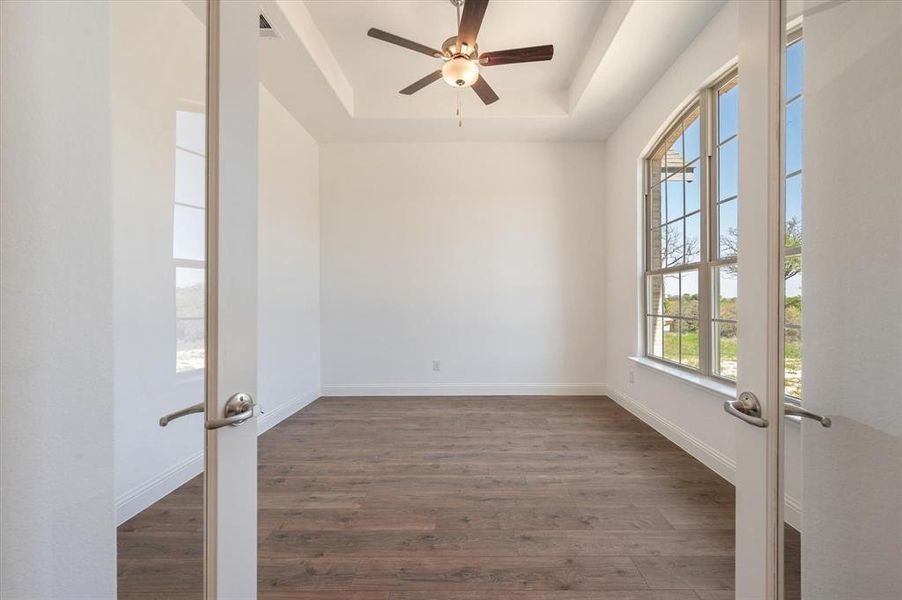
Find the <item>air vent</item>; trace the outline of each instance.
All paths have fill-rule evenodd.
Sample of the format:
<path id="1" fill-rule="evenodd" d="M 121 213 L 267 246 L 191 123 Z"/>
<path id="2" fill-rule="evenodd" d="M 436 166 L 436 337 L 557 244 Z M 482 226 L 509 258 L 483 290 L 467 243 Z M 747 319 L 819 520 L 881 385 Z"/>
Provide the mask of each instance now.
<path id="1" fill-rule="evenodd" d="M 259 16 L 259 33 L 260 37 L 276 38 L 280 37 L 276 30 L 272 26 L 265 16 L 261 13 Z"/>

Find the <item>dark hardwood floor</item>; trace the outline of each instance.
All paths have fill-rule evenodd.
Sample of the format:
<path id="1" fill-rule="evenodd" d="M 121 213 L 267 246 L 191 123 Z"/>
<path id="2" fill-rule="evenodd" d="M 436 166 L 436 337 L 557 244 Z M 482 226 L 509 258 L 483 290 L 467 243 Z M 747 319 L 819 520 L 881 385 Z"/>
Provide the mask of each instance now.
<path id="1" fill-rule="evenodd" d="M 259 438 L 259 592 L 261 598 L 358 600 L 719 600 L 733 597 L 734 544 L 732 486 L 609 399 L 601 397 L 472 397 L 464 398 L 321 398 Z M 202 546 L 201 481 L 198 477 L 118 528 L 120 598 L 198 598 L 201 590 Z"/>

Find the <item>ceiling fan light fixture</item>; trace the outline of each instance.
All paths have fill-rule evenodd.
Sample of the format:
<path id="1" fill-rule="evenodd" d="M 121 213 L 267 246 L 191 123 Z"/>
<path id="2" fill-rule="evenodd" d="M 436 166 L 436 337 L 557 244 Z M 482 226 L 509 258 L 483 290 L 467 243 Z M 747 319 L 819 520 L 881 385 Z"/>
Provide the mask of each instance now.
<path id="1" fill-rule="evenodd" d="M 475 83 L 479 76 L 479 68 L 477 64 L 468 58 L 461 56 L 456 56 L 445 62 L 442 68 L 442 77 L 451 87 L 470 87 Z"/>

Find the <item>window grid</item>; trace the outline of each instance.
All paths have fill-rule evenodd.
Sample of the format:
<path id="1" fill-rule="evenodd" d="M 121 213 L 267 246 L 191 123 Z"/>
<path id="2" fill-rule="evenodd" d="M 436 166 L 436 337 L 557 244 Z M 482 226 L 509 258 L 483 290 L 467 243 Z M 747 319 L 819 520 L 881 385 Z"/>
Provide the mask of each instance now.
<path id="1" fill-rule="evenodd" d="M 722 203 L 738 201 L 736 193 L 720 198 L 719 185 L 713 176 L 717 172 L 717 154 L 722 146 L 739 143 L 735 131 L 718 140 L 717 102 L 719 90 L 736 86 L 737 74 L 735 69 L 698 95 L 666 131 L 645 162 L 645 269 L 643 305 L 645 336 L 645 355 L 706 376 L 723 378 L 721 368 L 713 368 L 713 360 L 719 360 L 718 347 L 714 343 L 714 327 L 736 326 L 735 320 L 714 312 L 715 274 L 720 265 L 730 265 L 735 272 L 736 255 L 720 256 L 716 232 L 718 208 Z M 681 202 L 668 202 L 671 191 L 681 189 Z M 675 241 L 676 250 L 669 247 L 671 240 Z M 667 231 L 678 226 L 678 234 Z"/>
<path id="2" fill-rule="evenodd" d="M 729 109 L 723 110 L 724 106 L 729 107 L 728 94 L 732 93 L 734 99 L 738 92 L 738 77 L 735 70 L 710 87 L 712 132 L 711 138 L 712 152 L 711 187 L 715 192 L 712 196 L 710 243 L 709 252 L 712 257 L 710 270 L 711 308 L 710 340 L 711 354 L 708 375 L 735 382 L 738 368 L 738 323 L 736 317 L 737 295 L 735 289 L 737 274 L 738 242 L 738 119 L 735 119 L 735 131 L 722 131 L 722 121 L 728 117 Z M 724 284 L 724 279 L 733 281 L 734 288 L 730 297 Z M 723 157 L 733 150 L 733 165 L 727 165 Z M 730 222 L 722 218 L 723 213 L 732 210 L 734 217 Z M 738 115 L 738 99 L 733 112 Z"/>

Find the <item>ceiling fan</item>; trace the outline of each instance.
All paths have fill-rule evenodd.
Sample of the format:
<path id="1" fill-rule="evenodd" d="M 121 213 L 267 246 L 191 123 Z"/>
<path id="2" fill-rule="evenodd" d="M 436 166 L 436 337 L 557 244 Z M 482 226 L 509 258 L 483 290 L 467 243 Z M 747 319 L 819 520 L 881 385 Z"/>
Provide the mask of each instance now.
<path id="1" fill-rule="evenodd" d="M 401 90 L 401 94 L 410 95 L 440 79 L 444 79 L 450 86 L 458 88 L 471 87 L 487 106 L 500 99 L 481 74 L 481 67 L 551 60 L 553 53 L 553 45 L 538 46 L 479 53 L 476 40 L 489 0 L 449 0 L 457 7 L 458 34 L 445 40 L 440 50 L 435 49 L 375 28 L 369 29 L 368 36 L 443 60 L 442 67 Z"/>

